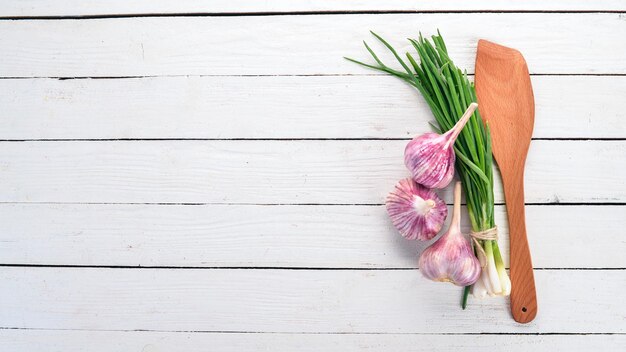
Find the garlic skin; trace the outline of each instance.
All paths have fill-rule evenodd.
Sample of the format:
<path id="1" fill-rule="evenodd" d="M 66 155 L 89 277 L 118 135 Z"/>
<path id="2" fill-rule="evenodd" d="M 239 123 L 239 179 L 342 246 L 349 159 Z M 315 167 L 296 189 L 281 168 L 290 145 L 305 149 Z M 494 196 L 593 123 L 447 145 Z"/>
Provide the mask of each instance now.
<path id="1" fill-rule="evenodd" d="M 454 198 L 454 206 L 453 217 L 448 231 L 422 253 L 419 260 L 419 269 L 426 278 L 435 281 L 450 282 L 459 286 L 467 286 L 475 283 L 479 278 L 481 274 L 481 266 L 479 260 L 474 254 L 471 244 L 468 238 L 460 232 L 460 222 L 461 184 L 458 181 L 455 186 Z"/>
<path id="2" fill-rule="evenodd" d="M 386 200 L 386 207 L 388 214 L 391 219 L 393 224 L 403 237 L 408 239 L 429 240 L 433 238 L 440 231 L 447 216 L 448 210 L 444 201 L 440 199 L 434 191 L 426 188 L 409 178 L 399 181 L 395 186 L 395 190 L 390 193 Z"/>
<path id="3" fill-rule="evenodd" d="M 441 135 L 434 133 L 426 133 L 416 137 L 408 143 L 405 149 L 405 164 L 411 173 L 414 180 L 418 183 L 430 188 L 444 188 L 450 183 L 454 175 L 455 152 L 453 146 L 459 134 L 479 105 L 472 102 L 463 115 L 452 129 Z"/>

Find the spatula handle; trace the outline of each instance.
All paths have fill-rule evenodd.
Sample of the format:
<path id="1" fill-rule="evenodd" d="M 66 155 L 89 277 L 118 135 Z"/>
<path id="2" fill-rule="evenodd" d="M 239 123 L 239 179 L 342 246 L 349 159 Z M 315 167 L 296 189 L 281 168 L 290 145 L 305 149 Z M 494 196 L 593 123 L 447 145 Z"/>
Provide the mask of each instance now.
<path id="1" fill-rule="evenodd" d="M 523 172 L 519 172 L 508 175 L 503 175 L 504 190 L 508 217 L 510 238 L 510 272 L 512 285 L 511 292 L 511 311 L 515 320 L 520 323 L 527 323 L 533 320 L 537 313 L 537 302 L 532 262 L 527 238 L 525 222 L 524 197 L 524 187 Z"/>

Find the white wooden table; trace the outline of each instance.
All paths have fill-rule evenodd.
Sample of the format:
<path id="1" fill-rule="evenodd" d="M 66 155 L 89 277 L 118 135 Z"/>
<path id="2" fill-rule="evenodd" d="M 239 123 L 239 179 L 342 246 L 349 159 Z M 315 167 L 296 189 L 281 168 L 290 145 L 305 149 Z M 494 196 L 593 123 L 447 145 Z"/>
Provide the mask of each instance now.
<path id="1" fill-rule="evenodd" d="M 3 1 L 0 5 L 0 351 L 144 351 L 477 351 L 483 348 L 512 351 L 623 351 L 626 347 L 626 125 L 626 1 L 441 1 L 431 2 L 377 1 L 135 1 Z M 506 299 L 471 300 L 466 311 L 459 310 L 460 289 L 424 280 L 416 267 L 420 245 L 401 239 L 391 227 L 381 203 L 395 181 L 407 175 L 402 163 L 402 149 L 410 137 L 427 130 L 431 115 L 418 94 L 397 80 L 343 61 L 342 56 L 368 59 L 360 40 L 371 39 L 368 29 L 376 30 L 400 49 L 408 50 L 404 37 L 433 33 L 439 27 L 457 64 L 472 73 L 477 39 L 485 38 L 522 50 L 528 62 L 536 95 L 536 124 L 526 171 L 528 228 L 538 290 L 539 312 L 536 321 L 523 326 L 512 321 Z M 507 242 L 505 211 L 499 181 L 496 190 L 497 221 Z"/>

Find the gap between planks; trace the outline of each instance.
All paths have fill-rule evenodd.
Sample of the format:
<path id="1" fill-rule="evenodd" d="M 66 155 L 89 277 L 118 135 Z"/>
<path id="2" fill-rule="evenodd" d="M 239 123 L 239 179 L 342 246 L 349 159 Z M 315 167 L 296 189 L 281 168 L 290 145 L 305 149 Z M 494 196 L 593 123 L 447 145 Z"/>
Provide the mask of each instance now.
<path id="1" fill-rule="evenodd" d="M 449 332 L 435 333 L 401 332 L 397 333 L 387 332 L 310 332 L 266 331 L 210 330 L 170 330 L 148 329 L 91 329 L 51 328 L 29 327 L 4 327 L 0 326 L 0 330 L 48 331 L 72 331 L 95 332 L 144 332 L 167 333 L 190 333 L 213 334 L 257 334 L 280 335 L 375 335 L 394 335 L 405 336 L 409 335 L 424 336 L 480 336 L 485 335 L 506 336 L 511 335 L 534 336 L 599 336 L 626 335 L 626 333 L 603 332 L 601 333 L 594 332 L 586 333 L 550 332 L 522 333 L 524 332 L 499 332 L 457 333 Z"/>
<path id="2" fill-rule="evenodd" d="M 320 138 L 292 138 L 288 137 L 282 138 L 197 138 L 184 138 L 167 137 L 163 138 L 46 138 L 24 139 L 0 139 L 0 142 L 127 142 L 174 141 L 283 141 L 287 142 L 292 141 L 409 141 L 413 138 Z M 561 138 L 557 137 L 540 137 L 531 139 L 534 141 L 625 141 L 626 138 L 620 137 L 565 137 Z"/>
<path id="3" fill-rule="evenodd" d="M 181 0 L 174 3 L 147 1 L 135 1 L 131 5 L 123 1 L 111 1 L 104 3 L 88 1 L 66 1 L 62 7 L 48 1 L 41 1 L 35 6 L 19 1 L 7 0 L 0 7 L 3 17 L 20 18 L 50 18 L 70 16 L 80 18 L 87 16 L 132 16 L 136 15 L 153 16 L 175 16 L 179 15 L 200 16 L 214 15 L 233 16 L 247 16 L 301 14 L 328 14 L 337 13 L 350 14 L 369 13 L 373 14 L 386 13 L 449 13 L 472 12 L 519 12 L 560 12 L 564 13 L 593 12 L 617 12 L 626 10 L 624 4 L 618 1 L 608 0 L 589 2 L 578 0 L 544 2 L 540 1 L 511 2 L 501 1 L 496 2 L 480 1 L 470 3 L 463 1 L 426 2 L 380 1 L 363 0 L 356 2 L 340 2 L 323 0 L 314 2 L 298 2 L 279 0 L 268 2 L 256 2 L 231 0 L 193 1 Z"/>
<path id="4" fill-rule="evenodd" d="M 63 81 L 64 80 L 104 80 L 127 79 L 164 78 L 191 78 L 214 77 L 241 77 L 245 78 L 266 77 L 333 77 L 368 76 L 387 77 L 390 75 L 384 74 L 350 73 L 343 74 L 333 73 L 320 73 L 318 74 L 226 74 L 172 74 L 154 75 L 118 76 L 0 76 L 0 80 L 10 80 L 14 79 L 25 80 L 51 79 Z M 530 76 L 558 76 L 591 77 L 619 77 L 626 76 L 626 73 L 530 73 Z M 474 73 L 469 73 L 467 77 L 473 77 Z"/>
<path id="5" fill-rule="evenodd" d="M 175 17 L 257 17 L 280 16 L 306 16 L 329 15 L 387 15 L 410 14 L 474 14 L 478 13 L 503 14 L 567 14 L 610 13 L 621 14 L 626 13 L 624 10 L 488 10 L 483 10 L 356 10 L 352 11 L 346 10 L 330 11 L 297 11 L 275 12 L 268 11 L 258 12 L 224 12 L 220 13 L 204 12 L 191 13 L 187 12 L 159 13 L 137 13 L 115 14 L 81 15 L 63 15 L 19 16 L 0 16 L 0 21 L 27 21 L 50 20 L 87 20 L 133 18 L 152 18 Z"/>
<path id="6" fill-rule="evenodd" d="M 193 332 L 125 331 L 8 329 L 0 328 L 0 339 L 11 342 L 4 345 L 6 352 L 17 352 L 37 350 L 43 345 L 52 350 L 71 352 L 81 352 L 87 350 L 95 352 L 107 352 L 113 349 L 131 351 L 160 351 L 183 350 L 189 352 L 206 350 L 206 346 L 211 346 L 212 351 L 231 352 L 271 350 L 276 352 L 299 351 L 303 352 L 332 351 L 365 351 L 376 352 L 399 351 L 424 351 L 435 346 L 442 351 L 473 352 L 477 350 L 505 349 L 511 352 L 523 352 L 531 348 L 537 352 L 544 352 L 565 349 L 572 352 L 594 350 L 601 345 L 604 351 L 621 351 L 626 339 L 625 335 L 608 333 L 574 334 L 550 333 L 530 334 L 522 333 L 442 334 L 429 335 L 423 334 L 358 334 L 348 333 L 334 334 L 312 333 L 260 333 L 248 331 L 240 333 L 204 331 Z"/>
<path id="7" fill-rule="evenodd" d="M 0 204 L 13 205 L 122 205 L 139 206 L 143 205 L 154 206 L 207 206 L 211 205 L 226 206 L 261 206 L 265 207 L 282 206 L 336 206 L 340 207 L 351 206 L 376 207 L 386 205 L 383 203 L 257 203 L 235 202 L 63 202 L 41 201 L 0 201 Z M 626 203 L 622 202 L 596 202 L 592 203 L 582 202 L 526 202 L 525 205 L 530 206 L 624 206 Z M 505 203 L 495 201 L 494 206 L 503 206 Z M 464 201 L 460 205 L 467 205 Z M 446 203 L 447 205 L 452 206 L 452 203 Z"/>
<path id="8" fill-rule="evenodd" d="M 418 271 L 420 268 L 386 267 L 377 268 L 361 267 L 308 267 L 268 266 L 212 266 L 208 267 L 200 266 L 165 266 L 103 265 L 41 264 L 0 263 L 0 267 L 31 268 L 50 268 L 73 269 L 133 269 L 156 270 L 260 270 L 313 271 Z M 592 268 L 583 267 L 573 268 L 565 268 L 539 267 L 532 269 L 536 271 L 615 271 L 626 270 L 626 268 Z"/>

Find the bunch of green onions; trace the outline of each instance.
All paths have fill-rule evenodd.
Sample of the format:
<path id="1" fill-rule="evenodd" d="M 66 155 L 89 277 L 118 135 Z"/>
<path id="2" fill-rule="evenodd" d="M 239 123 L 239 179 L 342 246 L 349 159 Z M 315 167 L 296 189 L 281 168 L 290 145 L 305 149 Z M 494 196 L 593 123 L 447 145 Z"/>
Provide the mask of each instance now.
<path id="1" fill-rule="evenodd" d="M 375 37 L 390 50 L 405 71 L 400 71 L 385 65 L 368 45 L 363 43 L 378 65 L 371 65 L 349 58 L 345 58 L 360 65 L 384 72 L 399 78 L 415 88 L 420 92 L 430 107 L 438 125 L 433 127 L 440 133 L 450 130 L 472 102 L 477 102 L 474 85 L 468 81 L 467 74 L 453 64 L 449 56 L 443 39 L 440 34 L 432 36 L 432 43 L 420 35 L 419 39 L 409 39 L 419 58 L 419 63 L 410 53 L 406 53 L 407 62 L 401 58 L 393 47 L 381 37 L 372 32 Z M 495 227 L 494 214 L 493 173 L 490 128 L 483 124 L 477 109 L 459 135 L 454 147 L 456 158 L 456 167 L 466 194 L 466 202 L 473 232 L 481 232 Z M 490 294 L 507 295 L 510 291 L 510 281 L 504 267 L 501 254 L 496 240 L 476 240 L 482 248 L 474 248 L 483 266 L 482 283 L 493 289 L 487 290 Z M 462 307 L 466 307 L 470 286 L 464 288 Z"/>

